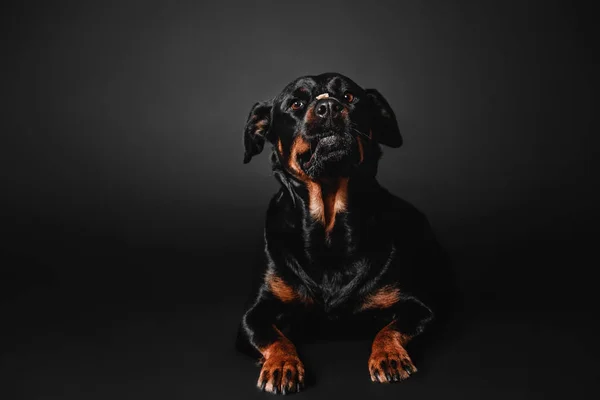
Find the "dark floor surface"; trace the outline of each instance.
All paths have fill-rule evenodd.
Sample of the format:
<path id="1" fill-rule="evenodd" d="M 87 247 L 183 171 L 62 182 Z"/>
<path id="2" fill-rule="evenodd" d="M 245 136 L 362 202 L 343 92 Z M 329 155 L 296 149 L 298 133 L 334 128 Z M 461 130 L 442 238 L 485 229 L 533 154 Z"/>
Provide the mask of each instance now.
<path id="1" fill-rule="evenodd" d="M 131 257 L 95 256 L 82 254 L 65 257 L 62 265 L 57 253 L 47 261 L 53 268 L 31 259 L 31 269 L 21 269 L 2 280 L 2 350 L 0 358 L 0 398 L 5 399 L 220 399 L 272 398 L 254 388 L 259 370 L 254 361 L 236 352 L 233 345 L 237 325 L 243 311 L 249 271 L 240 269 L 234 280 L 229 269 L 247 259 L 250 250 L 241 249 L 230 256 L 228 264 L 211 271 L 201 262 L 201 257 L 176 251 L 144 252 L 131 251 Z M 474 399 L 537 398 L 589 398 L 599 377 L 596 361 L 599 354 L 595 327 L 597 315 L 590 303 L 553 287 L 523 291 L 469 291 L 446 332 L 424 349 L 413 353 L 419 373 L 407 381 L 389 386 L 370 383 L 367 369 L 370 341 L 317 342 L 298 346 L 311 380 L 299 398 L 319 399 L 344 398 L 470 398 Z"/>

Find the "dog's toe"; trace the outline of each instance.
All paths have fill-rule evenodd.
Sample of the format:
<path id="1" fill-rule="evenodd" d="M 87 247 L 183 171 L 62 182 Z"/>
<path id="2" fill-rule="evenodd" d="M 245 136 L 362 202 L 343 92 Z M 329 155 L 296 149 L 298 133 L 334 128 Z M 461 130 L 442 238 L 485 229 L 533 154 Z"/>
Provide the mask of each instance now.
<path id="1" fill-rule="evenodd" d="M 274 356 L 264 361 L 257 385 L 260 390 L 276 394 L 286 394 L 298 392 L 304 388 L 304 366 L 298 357 L 294 356 Z"/>

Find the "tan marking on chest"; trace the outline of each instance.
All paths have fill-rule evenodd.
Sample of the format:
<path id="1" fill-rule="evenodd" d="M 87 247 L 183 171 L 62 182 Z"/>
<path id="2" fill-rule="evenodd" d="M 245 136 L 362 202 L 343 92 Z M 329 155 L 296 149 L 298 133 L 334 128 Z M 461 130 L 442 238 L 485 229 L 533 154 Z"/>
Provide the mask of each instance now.
<path id="1" fill-rule="evenodd" d="M 398 302 L 400 298 L 400 290 L 395 287 L 390 285 L 386 285 L 379 289 L 373 293 L 367 296 L 364 302 L 361 307 L 361 310 L 372 309 L 383 309 L 388 308 L 392 306 Z"/>
<path id="2" fill-rule="evenodd" d="M 265 281 L 273 295 L 282 301 L 287 303 L 296 300 L 298 296 L 294 289 L 290 286 L 272 271 L 268 271 L 265 276 Z"/>
<path id="3" fill-rule="evenodd" d="M 325 189 L 325 192 L 322 196 L 324 217 L 323 221 L 326 233 L 330 233 L 335 225 L 335 217 L 340 212 L 346 212 L 347 206 L 348 178 L 340 178 L 335 182 L 334 182 L 332 187 Z"/>
<path id="4" fill-rule="evenodd" d="M 333 181 L 323 182 L 314 181 L 301 169 L 298 163 L 297 157 L 305 152 L 310 151 L 310 144 L 300 136 L 294 139 L 291 148 L 289 162 L 289 166 L 292 172 L 302 181 L 306 184 L 309 196 L 309 212 L 313 219 L 322 223 L 325 228 L 326 233 L 329 234 L 335 225 L 335 218 L 337 213 L 347 211 L 348 178 L 339 178 Z"/>
<path id="5" fill-rule="evenodd" d="M 307 304 L 309 305 L 314 303 L 313 299 L 307 296 L 303 295 L 299 293 L 292 287 L 288 284 L 280 277 L 276 275 L 273 271 L 268 271 L 265 275 L 265 281 L 273 295 L 283 302 L 287 303 L 295 301 Z"/>

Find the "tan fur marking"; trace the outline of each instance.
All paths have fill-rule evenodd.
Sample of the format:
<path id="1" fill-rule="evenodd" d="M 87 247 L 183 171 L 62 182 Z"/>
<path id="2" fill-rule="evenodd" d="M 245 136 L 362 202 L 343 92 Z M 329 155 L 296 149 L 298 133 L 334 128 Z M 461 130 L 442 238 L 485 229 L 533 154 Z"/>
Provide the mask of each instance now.
<path id="1" fill-rule="evenodd" d="M 295 301 L 303 303 L 310 305 L 314 303 L 313 299 L 306 295 L 299 293 L 295 290 L 289 285 L 280 277 L 276 275 L 273 271 L 267 271 L 265 276 L 265 280 L 271 292 L 280 300 L 285 303 Z"/>
<path id="2" fill-rule="evenodd" d="M 268 121 L 266 120 L 261 120 L 255 123 L 255 125 L 256 129 L 255 134 L 261 134 L 268 125 Z"/>
<path id="3" fill-rule="evenodd" d="M 260 350 L 265 360 L 273 356 L 290 355 L 295 355 L 296 351 L 295 347 L 291 341 L 274 325 L 272 325 L 273 329 L 278 333 L 279 337 L 276 341 Z"/>
<path id="4" fill-rule="evenodd" d="M 359 164 L 363 164 L 362 163 L 364 159 L 364 150 L 362 140 L 360 137 L 357 137 L 357 144 L 359 152 Z"/>
<path id="5" fill-rule="evenodd" d="M 360 310 L 373 309 L 383 309 L 388 308 L 395 304 L 399 301 L 400 297 L 400 290 L 392 285 L 387 285 L 377 290 L 375 293 L 368 295 Z"/>
<path id="6" fill-rule="evenodd" d="M 285 390 L 290 391 L 295 390 L 297 384 L 303 384 L 305 373 L 304 366 L 299 358 L 294 344 L 287 338 L 283 334 L 275 325 L 272 325 L 273 329 L 277 332 L 278 338 L 272 343 L 258 350 L 263 354 L 261 360 L 262 366 L 257 385 L 259 389 L 274 393 L 281 393 Z M 276 373 L 281 374 L 277 377 Z"/>
<path id="7" fill-rule="evenodd" d="M 411 337 L 396 330 L 394 326 L 395 320 L 379 331 L 372 344 L 372 348 L 368 363 L 372 382 L 389 383 L 399 380 L 404 380 L 417 371 L 405 348 Z"/>
<path id="8" fill-rule="evenodd" d="M 341 178 L 339 183 L 338 190 L 336 193 L 336 197 L 334 205 L 334 213 L 342 212 L 346 211 L 347 204 L 348 186 L 349 178 Z"/>
<path id="9" fill-rule="evenodd" d="M 299 166 L 297 160 L 297 156 L 306 152 L 310 150 L 310 144 L 300 136 L 297 136 L 292 143 L 290 151 L 289 164 L 290 169 L 303 181 L 309 180 L 309 178 Z"/>
<path id="10" fill-rule="evenodd" d="M 394 320 L 379 331 L 374 340 L 372 346 L 372 351 L 385 349 L 392 344 L 398 344 L 403 347 L 407 345 L 412 338 L 411 336 L 402 333 L 393 328 L 392 325 L 395 324 L 396 320 Z"/>
<path id="11" fill-rule="evenodd" d="M 292 144 L 289 162 L 290 169 L 295 173 L 298 178 L 306 183 L 309 194 L 309 212 L 314 219 L 324 223 L 325 221 L 321 187 L 318 183 L 310 179 L 310 177 L 298 166 L 297 156 L 304 153 L 310 149 L 309 143 L 300 136 L 297 136 Z"/>
<path id="12" fill-rule="evenodd" d="M 271 292 L 284 303 L 291 302 L 298 299 L 298 296 L 294 289 L 284 282 L 279 276 L 275 275 L 272 271 L 268 271 L 265 277 L 265 280 Z"/>
<path id="13" fill-rule="evenodd" d="M 306 183 L 309 196 L 309 210 L 311 217 L 324 225 L 326 233 L 329 234 L 333 228 L 335 223 L 335 218 L 337 213 L 346 211 L 347 205 L 348 177 L 340 178 L 332 182 L 318 182 L 311 179 L 300 167 L 297 160 L 298 155 L 302 154 L 310 150 L 310 144 L 300 136 L 297 136 L 292 144 L 289 162 L 289 167 L 296 175 L 301 180 Z"/>
<path id="14" fill-rule="evenodd" d="M 278 150 L 280 154 L 283 154 L 283 149 L 281 139 L 279 139 L 278 142 Z"/>
<path id="15" fill-rule="evenodd" d="M 346 211 L 347 203 L 347 198 L 348 178 L 340 178 L 337 183 L 333 191 L 326 194 L 323 198 L 323 202 L 325 206 L 325 229 L 326 233 L 330 233 L 334 226 L 337 213 Z"/>
<path id="16" fill-rule="evenodd" d="M 309 210 L 311 215 L 314 219 L 319 221 L 325 225 L 325 209 L 322 194 L 321 186 L 316 182 L 310 180 L 306 182 L 308 188 L 309 194 Z"/>
<path id="17" fill-rule="evenodd" d="M 305 122 L 309 124 L 313 124 L 316 120 L 316 118 L 314 112 L 314 105 L 307 110 L 305 117 Z"/>

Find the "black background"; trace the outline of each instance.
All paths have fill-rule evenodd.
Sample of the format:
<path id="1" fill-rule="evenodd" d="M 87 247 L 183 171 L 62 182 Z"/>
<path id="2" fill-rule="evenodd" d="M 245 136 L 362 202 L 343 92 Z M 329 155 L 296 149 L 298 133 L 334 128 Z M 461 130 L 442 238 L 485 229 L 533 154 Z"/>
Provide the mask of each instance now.
<path id="1" fill-rule="evenodd" d="M 403 384 L 384 386 L 370 384 L 367 368 L 369 342 L 311 343 L 300 350 L 315 382 L 298 398 L 368 398 L 460 396 L 464 398 L 583 397 L 598 378 L 594 269 L 597 265 L 598 195 L 595 88 L 596 83 L 591 10 L 567 2 L 350 2 L 345 1 L 232 3 L 125 1 L 117 2 L 23 2 L 3 7 L 3 111 L 0 153 L 2 247 L 0 389 L 6 398 L 48 399 L 167 398 L 268 398 L 253 388 L 259 372 L 250 360 L 233 352 L 233 339 L 249 288 L 253 259 L 260 250 L 264 215 L 269 198 L 278 189 L 265 154 L 242 165 L 242 128 L 252 103 L 272 97 L 297 76 L 332 71 L 343 73 L 364 87 L 379 88 L 395 110 L 406 143 L 401 149 L 384 149 L 379 176 L 382 184 L 423 211 L 451 256 L 465 300 L 453 332 L 416 360 L 421 373 Z"/>

